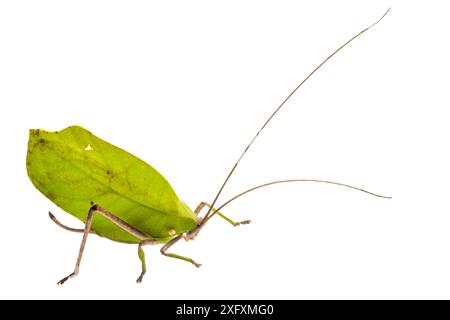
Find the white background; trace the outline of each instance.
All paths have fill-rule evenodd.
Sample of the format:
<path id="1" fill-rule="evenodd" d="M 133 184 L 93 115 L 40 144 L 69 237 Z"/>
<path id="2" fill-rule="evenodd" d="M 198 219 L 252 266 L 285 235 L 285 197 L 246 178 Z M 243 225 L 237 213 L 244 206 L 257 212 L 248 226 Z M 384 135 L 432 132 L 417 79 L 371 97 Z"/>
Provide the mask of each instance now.
<path id="1" fill-rule="evenodd" d="M 450 27 L 445 1 L 163 1 L 88 1 L 2 1 L 0 7 L 0 59 L 1 165 L 0 298 L 144 298 L 148 299 L 195 298 L 450 298 L 449 135 L 449 61 L 448 34 Z M 60 287 L 55 282 L 72 271 L 81 237 L 58 228 L 46 217 L 49 209 L 66 224 L 81 227 L 81 223 L 57 208 L 34 188 L 26 176 L 25 159 L 29 128 L 61 129 L 72 124 L 82 125 L 99 136 L 135 154 L 154 166 L 169 180 L 180 197 L 193 208 L 201 200 L 211 201 L 234 161 L 270 113 L 319 62 L 354 34 L 373 22 L 390 6 L 394 7 L 384 21 L 342 51 L 301 89 L 257 140 L 221 197 L 222 202 L 248 187 L 274 179 L 309 178 L 337 180 L 394 197 L 388 201 L 334 186 L 305 184 L 279 186 L 256 192 L 235 202 L 224 210 L 231 218 L 253 220 L 252 225 L 234 228 L 215 218 L 193 243 L 179 243 L 173 250 L 202 262 L 202 268 L 161 256 L 157 247 L 146 247 L 148 273 L 140 286 L 134 282 L 140 271 L 136 247 L 93 237 L 89 238 L 79 276 Z"/>

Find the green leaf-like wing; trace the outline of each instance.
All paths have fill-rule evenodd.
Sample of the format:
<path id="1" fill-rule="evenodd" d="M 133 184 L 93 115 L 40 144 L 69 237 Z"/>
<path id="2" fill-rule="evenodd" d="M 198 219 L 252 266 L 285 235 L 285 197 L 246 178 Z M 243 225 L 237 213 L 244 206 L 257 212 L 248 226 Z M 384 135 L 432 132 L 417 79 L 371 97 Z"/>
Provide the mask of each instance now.
<path id="1" fill-rule="evenodd" d="M 166 241 L 170 239 L 169 230 L 175 230 L 177 235 L 196 226 L 196 215 L 178 197 L 166 179 L 152 167 L 133 155 L 97 137 L 85 129 L 78 126 L 72 126 L 58 132 L 50 132 L 40 129 L 30 130 L 27 158 L 27 170 L 32 183 L 48 198 L 64 210 L 84 222 L 89 209 L 94 203 L 99 205 L 138 229 L 146 233 L 149 237 Z M 92 228 L 100 235 L 116 241 L 135 243 L 138 239 L 124 231 L 105 218 L 95 215 Z"/>

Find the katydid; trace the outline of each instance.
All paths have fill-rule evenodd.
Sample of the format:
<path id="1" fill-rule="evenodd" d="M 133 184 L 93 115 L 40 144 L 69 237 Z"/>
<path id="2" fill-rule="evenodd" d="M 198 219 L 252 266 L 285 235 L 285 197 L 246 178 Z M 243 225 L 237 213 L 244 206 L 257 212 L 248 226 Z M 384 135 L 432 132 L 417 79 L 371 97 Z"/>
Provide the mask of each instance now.
<path id="1" fill-rule="evenodd" d="M 261 132 L 297 90 L 319 69 L 330 59 L 348 44 L 382 20 L 389 10 L 377 21 L 352 37 L 321 62 L 285 99 L 265 122 L 244 150 L 226 177 L 211 204 L 202 201 L 193 211 L 179 198 L 165 178 L 151 166 L 133 155 L 101 139 L 82 127 L 72 126 L 57 132 L 51 132 L 40 129 L 30 130 L 26 165 L 29 177 L 36 188 L 59 207 L 84 223 L 85 227 L 81 229 L 71 228 L 62 224 L 49 212 L 50 218 L 59 226 L 69 231 L 83 233 L 82 239 L 74 271 L 57 283 L 62 285 L 70 278 L 77 275 L 88 236 L 91 233 L 115 241 L 138 245 L 138 256 L 143 267 L 137 281 L 141 282 L 146 271 L 146 266 L 143 246 L 162 244 L 161 253 L 166 256 L 190 262 L 197 267 L 201 265 L 190 258 L 167 251 L 182 238 L 187 241 L 194 239 L 209 220 L 216 214 L 234 226 L 250 223 L 250 220 L 235 222 L 220 212 L 226 205 L 244 195 L 257 189 L 280 183 L 301 182 L 312 182 L 333 184 L 361 191 L 377 197 L 388 198 L 350 185 L 331 181 L 308 179 L 294 179 L 274 181 L 257 186 L 240 193 L 216 208 L 216 204 L 225 186 L 243 157 Z M 198 217 L 200 212 L 206 206 L 207 212 L 202 218 Z"/>

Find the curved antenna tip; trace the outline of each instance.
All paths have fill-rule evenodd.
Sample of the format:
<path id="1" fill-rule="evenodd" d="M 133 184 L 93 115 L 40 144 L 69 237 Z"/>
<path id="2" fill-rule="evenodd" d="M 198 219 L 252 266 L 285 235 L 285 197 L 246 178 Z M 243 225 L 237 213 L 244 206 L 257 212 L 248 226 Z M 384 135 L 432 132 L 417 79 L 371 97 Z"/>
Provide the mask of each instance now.
<path id="1" fill-rule="evenodd" d="M 380 18 L 367 28 L 368 29 L 372 28 L 374 26 L 380 22 L 390 11 L 393 8 L 391 7 L 386 10 L 386 11 Z"/>
<path id="2" fill-rule="evenodd" d="M 253 191 L 270 186 L 278 184 L 290 183 L 299 182 L 307 182 L 320 183 L 334 185 L 343 187 L 351 189 L 365 193 L 379 198 L 388 199 L 392 199 L 392 196 L 386 196 L 375 193 L 362 188 L 343 183 L 333 181 L 316 179 L 288 179 L 286 180 L 280 180 L 272 181 L 267 183 L 261 184 L 246 190 L 233 197 L 224 203 L 217 209 L 214 212 L 214 213 L 220 210 L 227 205 L 233 201 Z"/>

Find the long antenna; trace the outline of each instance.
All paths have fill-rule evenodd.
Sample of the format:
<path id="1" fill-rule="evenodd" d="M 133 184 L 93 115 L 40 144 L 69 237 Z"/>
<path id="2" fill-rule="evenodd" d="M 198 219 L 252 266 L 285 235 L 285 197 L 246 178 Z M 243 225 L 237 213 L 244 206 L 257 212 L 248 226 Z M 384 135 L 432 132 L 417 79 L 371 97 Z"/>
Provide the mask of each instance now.
<path id="1" fill-rule="evenodd" d="M 285 99 L 277 108 L 262 126 L 244 150 L 230 171 L 211 204 L 201 224 L 204 225 L 210 217 L 214 215 L 217 210 L 212 213 L 212 209 L 215 205 L 225 186 L 243 157 L 257 138 L 261 132 L 268 124 L 280 110 L 285 104 L 296 92 L 309 78 L 327 62 L 336 54 L 340 51 L 351 42 L 358 37 L 380 22 L 387 14 L 390 10 L 390 7 L 378 20 L 355 35 L 347 41 L 337 49 L 324 60 L 305 78 L 301 82 Z"/>
<path id="2" fill-rule="evenodd" d="M 335 185 L 348 188 L 369 194 L 369 195 L 381 198 L 387 199 L 391 199 L 391 197 L 378 194 L 371 192 L 361 188 L 346 184 L 342 183 L 325 180 L 313 179 L 289 179 L 287 180 L 279 180 L 261 184 L 246 190 L 238 194 L 222 204 L 219 208 L 214 210 L 214 212 L 220 211 L 222 209 L 233 201 L 248 193 L 256 190 L 262 188 L 278 184 L 286 183 L 301 182 L 306 182 L 321 183 Z"/>
<path id="3" fill-rule="evenodd" d="M 279 180 L 273 181 L 255 186 L 244 191 L 234 196 L 225 202 L 218 208 L 214 209 L 213 213 L 203 222 L 205 223 L 216 213 L 223 209 L 226 206 L 235 200 L 253 191 L 270 186 L 278 184 L 300 182 L 308 182 L 328 184 L 335 185 L 351 189 L 358 191 L 377 197 L 387 199 L 392 199 L 392 197 L 388 196 L 381 195 L 373 192 L 368 191 L 364 189 L 347 184 L 332 181 L 316 179 L 289 179 L 285 180 Z"/>

